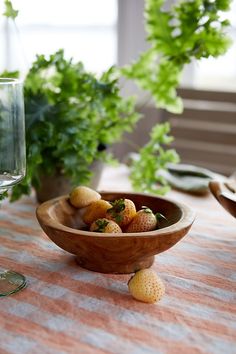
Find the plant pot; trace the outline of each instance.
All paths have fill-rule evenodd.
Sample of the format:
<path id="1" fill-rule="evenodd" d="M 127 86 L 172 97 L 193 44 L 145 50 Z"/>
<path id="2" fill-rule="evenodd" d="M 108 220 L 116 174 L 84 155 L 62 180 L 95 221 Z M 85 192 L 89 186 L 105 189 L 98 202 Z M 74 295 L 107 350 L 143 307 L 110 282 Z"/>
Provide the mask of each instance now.
<path id="1" fill-rule="evenodd" d="M 40 175 L 40 188 L 36 190 L 36 197 L 38 202 L 41 203 L 53 198 L 63 195 L 69 194 L 73 187 L 71 183 L 70 179 L 61 174 L 57 174 L 53 175 Z M 94 189 L 97 189 L 101 176 L 103 168 L 103 162 L 99 161 L 95 161 L 91 166 L 91 170 L 93 175 L 89 184 L 89 188 L 90 187 Z"/>

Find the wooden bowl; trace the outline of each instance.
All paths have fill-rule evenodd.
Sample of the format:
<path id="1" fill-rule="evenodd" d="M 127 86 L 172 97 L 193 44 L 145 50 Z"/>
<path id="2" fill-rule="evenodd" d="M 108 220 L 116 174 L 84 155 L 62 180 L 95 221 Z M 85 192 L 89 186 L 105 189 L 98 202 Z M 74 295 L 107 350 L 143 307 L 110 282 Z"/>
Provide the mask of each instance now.
<path id="1" fill-rule="evenodd" d="M 42 204 L 37 208 L 36 213 L 39 222 L 42 228 L 51 240 L 62 249 L 77 256 L 77 262 L 82 267 L 94 271 L 105 273 L 132 273 L 141 269 L 150 267 L 154 260 L 154 255 L 165 251 L 174 245 L 187 234 L 194 220 L 194 213 L 185 205 L 160 197 L 142 194 L 117 192 L 101 192 L 102 198 L 109 201 L 121 198 L 132 199 L 138 210 L 144 205 L 150 207 L 155 213 L 160 212 L 166 217 L 168 221 L 162 221 L 159 229 L 150 232 L 134 233 L 104 234 L 82 230 L 83 224 L 81 217 L 81 212 L 69 204 L 69 196 L 64 196 L 50 200 Z"/>
<path id="2" fill-rule="evenodd" d="M 220 181 L 214 180 L 209 182 L 209 189 L 216 199 L 223 207 L 226 210 L 233 216 L 236 218 L 236 181 L 234 180 Z"/>

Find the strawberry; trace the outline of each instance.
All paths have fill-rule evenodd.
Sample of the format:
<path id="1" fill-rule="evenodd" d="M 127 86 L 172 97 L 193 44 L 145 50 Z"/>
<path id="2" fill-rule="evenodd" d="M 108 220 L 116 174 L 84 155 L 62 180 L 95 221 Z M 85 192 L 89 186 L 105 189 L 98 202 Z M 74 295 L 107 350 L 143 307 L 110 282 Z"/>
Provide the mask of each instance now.
<path id="1" fill-rule="evenodd" d="M 69 197 L 70 203 L 74 206 L 78 208 L 81 208 L 86 207 L 93 202 L 98 200 L 101 199 L 101 195 L 99 193 L 92 189 L 88 187 L 84 186 L 78 186 L 72 190 Z"/>
<path id="2" fill-rule="evenodd" d="M 115 202 L 110 202 L 112 206 L 111 208 L 107 210 L 106 217 L 108 219 L 110 219 L 116 222 L 122 228 L 128 225 L 132 220 L 136 214 L 136 209 L 135 205 L 132 200 L 128 199 L 124 199 L 123 198 L 119 199 L 114 201 Z"/>
<path id="3" fill-rule="evenodd" d="M 82 217 L 83 221 L 87 224 L 90 225 L 96 220 L 101 218 L 105 218 L 106 212 L 107 210 L 111 208 L 111 204 L 109 202 L 102 199 L 96 201 L 91 203 L 86 209 L 86 210 L 83 216 Z"/>
<path id="4" fill-rule="evenodd" d="M 96 232 L 109 233 L 122 233 L 122 231 L 119 225 L 113 221 L 105 218 L 100 218 L 93 222 L 91 226 L 90 227 L 90 231 Z"/>
<path id="5" fill-rule="evenodd" d="M 154 303 L 160 300 L 164 294 L 165 292 L 165 288 L 164 284 L 158 275 L 151 269 L 144 269 L 135 273 L 135 275 L 129 280 L 128 285 L 129 290 L 132 296 L 136 299 L 143 302 L 150 303 Z"/>
<path id="6" fill-rule="evenodd" d="M 131 233 L 138 232 L 144 232 L 151 231 L 157 228 L 158 224 L 158 222 L 157 218 L 154 214 L 150 208 L 144 207 L 142 209 L 138 211 L 131 222 L 128 226 L 125 232 Z"/>

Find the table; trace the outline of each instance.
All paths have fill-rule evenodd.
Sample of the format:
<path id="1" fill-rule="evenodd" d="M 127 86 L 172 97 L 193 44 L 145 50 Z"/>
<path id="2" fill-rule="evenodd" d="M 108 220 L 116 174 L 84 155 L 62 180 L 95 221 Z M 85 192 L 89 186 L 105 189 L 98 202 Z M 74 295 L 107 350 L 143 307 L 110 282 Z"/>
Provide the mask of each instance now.
<path id="1" fill-rule="evenodd" d="M 114 275 L 91 272 L 81 268 L 77 265 L 73 256 L 60 249 L 50 241 L 40 228 L 35 216 L 36 203 L 33 196 L 24 198 L 12 205 L 5 201 L 0 211 L 0 265 L 21 272 L 28 278 L 28 287 L 19 293 L 0 299 L 0 326 L 1 330 L 0 343 L 0 353 L 28 354 L 99 353 L 133 354 L 186 353 L 236 353 L 236 220 L 219 205 L 211 195 L 197 197 L 171 190 L 167 197 L 183 202 L 193 208 L 197 214 L 194 224 L 188 235 L 171 249 L 157 256 L 153 267 L 166 284 L 166 294 L 158 304 L 147 304 L 136 301 L 128 293 L 127 282 L 131 275 Z M 109 167 L 104 170 L 99 190 L 131 190 L 126 166 Z"/>

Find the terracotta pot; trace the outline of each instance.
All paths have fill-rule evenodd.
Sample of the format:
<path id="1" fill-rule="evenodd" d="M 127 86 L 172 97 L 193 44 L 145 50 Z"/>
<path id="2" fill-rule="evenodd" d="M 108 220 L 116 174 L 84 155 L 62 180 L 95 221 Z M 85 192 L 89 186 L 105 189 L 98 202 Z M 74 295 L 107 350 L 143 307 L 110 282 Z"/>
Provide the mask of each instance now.
<path id="1" fill-rule="evenodd" d="M 70 180 L 63 175 L 59 174 L 53 175 L 41 175 L 40 180 L 40 188 L 36 190 L 36 197 L 38 202 L 40 203 L 44 202 L 53 198 L 60 197 L 58 196 L 69 194 L 72 188 L 73 188 Z M 96 189 L 98 186 L 101 176 L 103 167 L 103 163 L 100 161 L 95 161 L 91 166 L 91 170 L 93 174 L 91 181 L 89 185 L 91 188 Z"/>

